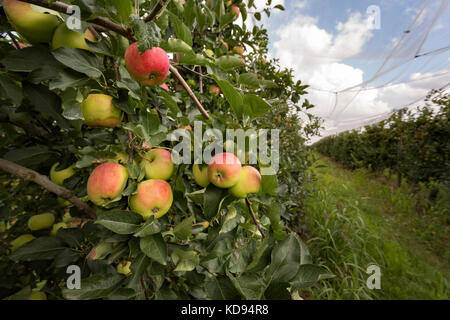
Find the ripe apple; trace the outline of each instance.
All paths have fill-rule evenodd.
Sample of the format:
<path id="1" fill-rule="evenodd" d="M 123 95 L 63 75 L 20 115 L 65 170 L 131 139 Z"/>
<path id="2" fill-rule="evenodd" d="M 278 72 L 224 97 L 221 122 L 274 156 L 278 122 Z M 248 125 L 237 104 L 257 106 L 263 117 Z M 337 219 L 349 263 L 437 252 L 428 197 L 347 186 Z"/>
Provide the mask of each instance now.
<path id="1" fill-rule="evenodd" d="M 142 215 L 145 220 L 153 215 L 156 219 L 167 213 L 171 206 L 173 201 L 173 194 L 170 186 L 165 180 L 151 179 L 139 183 L 137 190 L 137 193 L 130 198 L 130 206 L 131 210 Z"/>
<path id="2" fill-rule="evenodd" d="M 240 54 L 238 55 L 243 55 L 245 51 L 245 48 L 242 46 L 236 46 L 234 47 L 233 48 L 233 53 Z"/>
<path id="3" fill-rule="evenodd" d="M 85 38 L 92 42 L 96 41 L 95 35 L 88 29 L 82 34 L 78 32 L 72 30 L 68 28 L 66 24 L 62 23 L 57 27 L 53 36 L 52 43 L 52 48 L 53 50 L 58 48 L 64 46 L 72 48 L 77 48 L 92 51 L 87 44 Z"/>
<path id="4" fill-rule="evenodd" d="M 12 0 L 3 0 L 3 7 L 6 14 L 12 25 L 18 33 L 32 43 L 47 43 L 51 41 L 53 33 L 60 22 L 57 16 L 48 13 L 54 12 L 54 11 L 20 1 Z M 38 9 L 43 12 L 34 11 L 33 8 Z"/>
<path id="5" fill-rule="evenodd" d="M 81 107 L 83 115 L 85 119 L 85 123 L 89 126 L 94 127 L 100 127 L 113 128 L 119 124 L 121 116 L 121 111 L 115 107 L 113 102 L 112 97 L 104 94 L 89 94 L 87 98 L 82 102 Z"/>
<path id="6" fill-rule="evenodd" d="M 235 18 L 239 17 L 240 13 L 240 10 L 238 6 L 234 5 L 231 8 L 232 13 L 237 17 Z"/>
<path id="7" fill-rule="evenodd" d="M 164 149 L 153 149 L 145 153 L 145 157 L 141 163 L 141 167 L 143 167 L 145 171 L 145 177 L 148 179 L 155 179 L 168 180 L 171 176 L 174 169 L 174 165 L 171 158 L 171 153 Z"/>
<path id="8" fill-rule="evenodd" d="M 260 191 L 261 185 L 261 176 L 258 170 L 251 166 L 244 166 L 241 173 L 240 177 L 238 181 L 235 185 L 230 188 L 230 192 L 235 196 L 241 198 L 246 198 L 249 193 L 256 193 Z"/>
<path id="9" fill-rule="evenodd" d="M 57 171 L 56 170 L 60 162 L 56 162 L 51 168 L 50 173 L 50 180 L 55 183 L 59 185 L 63 185 L 64 181 L 65 180 L 71 177 L 76 173 L 74 169 L 75 165 L 72 165 L 64 169 Z"/>
<path id="10" fill-rule="evenodd" d="M 208 166 L 208 175 L 209 181 L 219 188 L 229 188 L 236 184 L 239 180 L 242 168 L 241 163 L 237 157 L 234 154 L 225 152 L 226 153 L 221 153 L 214 156 Z"/>
<path id="11" fill-rule="evenodd" d="M 206 187 L 210 182 L 208 176 L 208 166 L 205 165 L 201 166 L 203 165 L 194 164 L 193 167 L 193 176 L 195 181 L 198 185 L 202 187 Z"/>
<path id="12" fill-rule="evenodd" d="M 57 235 L 58 230 L 62 228 L 65 229 L 67 228 L 67 224 L 63 222 L 58 222 L 60 223 L 57 223 L 52 226 L 52 231 L 51 229 L 50 235 L 55 236 Z"/>
<path id="13" fill-rule="evenodd" d="M 165 91 L 169 92 L 169 88 L 167 84 L 166 83 L 162 83 L 160 86 L 160 88 L 164 89 Z"/>
<path id="14" fill-rule="evenodd" d="M 47 296 L 46 296 L 45 292 L 33 292 L 29 295 L 28 300 L 47 300 Z"/>
<path id="15" fill-rule="evenodd" d="M 125 56 L 125 60 L 126 68 L 134 79 L 140 83 L 146 85 L 154 85 L 159 84 L 167 77 L 170 63 L 167 53 L 162 48 L 154 47 L 146 51 L 142 54 L 139 53 L 138 48 L 138 44 L 136 41 L 126 49 Z"/>
<path id="16" fill-rule="evenodd" d="M 28 226 L 30 230 L 35 231 L 44 229 L 49 228 L 54 224 L 55 218 L 53 214 L 49 213 L 45 213 L 41 214 L 35 215 L 29 218 L 28 222 Z"/>
<path id="17" fill-rule="evenodd" d="M 128 261 L 124 260 L 118 264 L 116 269 L 118 273 L 122 274 L 127 275 L 131 273 L 130 267 L 131 265 L 131 261 Z"/>
<path id="18" fill-rule="evenodd" d="M 107 205 L 107 204 L 120 198 L 123 190 L 127 182 L 128 176 L 128 172 L 127 168 L 114 162 L 106 162 L 96 167 L 88 178 L 87 187 L 87 193 L 90 200 L 95 204 L 101 206 Z"/>
<path id="19" fill-rule="evenodd" d="M 214 85 L 210 85 L 209 88 L 209 92 L 217 96 L 218 95 L 220 94 L 220 88 L 218 86 Z"/>
<path id="20" fill-rule="evenodd" d="M 27 243 L 35 239 L 35 238 L 33 235 L 29 234 L 23 234 L 10 242 L 11 246 L 11 252 L 13 252 L 26 243 Z"/>

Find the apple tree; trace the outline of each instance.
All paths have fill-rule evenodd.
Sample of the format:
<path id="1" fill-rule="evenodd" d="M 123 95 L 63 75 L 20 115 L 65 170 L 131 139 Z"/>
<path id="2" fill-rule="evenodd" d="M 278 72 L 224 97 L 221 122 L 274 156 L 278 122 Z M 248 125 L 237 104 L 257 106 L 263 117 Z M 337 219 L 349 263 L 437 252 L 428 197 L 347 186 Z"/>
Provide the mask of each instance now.
<path id="1" fill-rule="evenodd" d="M 306 99 L 300 103 L 307 87 L 294 80 L 292 71 L 280 69 L 276 60 L 266 61 L 268 32 L 257 25 L 249 29 L 245 23 L 251 14 L 259 21 L 262 13 L 270 14 L 270 5 L 259 13 L 252 0 L 90 1 L 3 0 L 1 13 L 0 72 L 0 298 L 14 299 L 298 299 L 298 291 L 329 275 L 323 268 L 316 266 L 300 236 L 302 202 L 307 195 L 304 186 L 309 181 L 306 139 L 318 129 L 317 119 L 306 112 L 312 107 Z M 268 144 L 274 145 L 279 131 L 279 156 L 279 170 L 261 160 L 251 164 L 252 152 L 247 142 L 243 148 L 235 141 L 221 141 L 228 129 L 254 130 L 260 142 L 259 129 L 270 129 Z M 192 150 L 212 148 L 224 144 L 234 163 L 216 166 L 214 161 L 196 164 Z M 190 143 L 180 154 L 191 161 L 177 163 L 171 156 L 181 141 Z M 236 23 L 237 16 L 242 16 L 242 26 Z"/>

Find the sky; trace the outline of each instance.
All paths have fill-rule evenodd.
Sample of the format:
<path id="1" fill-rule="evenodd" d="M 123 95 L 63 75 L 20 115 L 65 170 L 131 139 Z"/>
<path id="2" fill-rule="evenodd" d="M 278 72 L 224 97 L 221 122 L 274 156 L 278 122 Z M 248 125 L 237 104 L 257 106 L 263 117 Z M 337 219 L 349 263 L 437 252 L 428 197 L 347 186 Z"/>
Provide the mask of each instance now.
<path id="1" fill-rule="evenodd" d="M 410 104 L 414 108 L 430 89 L 442 87 L 450 82 L 450 49 L 435 55 L 427 53 L 450 46 L 450 0 L 273 0 L 271 6 L 278 4 L 285 6 L 285 11 L 273 9 L 270 18 L 264 17 L 260 23 L 253 19 L 247 19 L 246 25 L 261 24 L 269 31 L 269 57 L 278 59 L 282 67 L 293 69 L 295 78 L 310 86 L 307 97 L 316 107 L 308 111 L 324 119 L 322 136 L 359 127 L 386 117 L 394 110 Z M 258 10 L 266 7 L 266 0 L 255 0 Z M 377 71 L 381 71 L 381 75 L 375 77 Z M 342 92 L 334 93 L 345 89 L 349 90 Z M 313 141 L 320 139 L 316 136 Z M 357 86 L 365 82 L 364 86 Z"/>

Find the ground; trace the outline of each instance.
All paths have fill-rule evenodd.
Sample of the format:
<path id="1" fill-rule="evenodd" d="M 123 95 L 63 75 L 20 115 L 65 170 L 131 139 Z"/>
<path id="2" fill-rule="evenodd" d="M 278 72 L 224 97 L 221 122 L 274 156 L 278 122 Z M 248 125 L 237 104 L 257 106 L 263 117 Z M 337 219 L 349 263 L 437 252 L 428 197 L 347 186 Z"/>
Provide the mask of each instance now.
<path id="1" fill-rule="evenodd" d="M 410 186 L 405 182 L 398 188 L 395 177 L 389 178 L 387 174 L 376 174 L 364 169 L 351 171 L 325 157 L 319 156 L 313 170 L 318 178 L 312 189 L 314 194 L 308 200 L 306 209 L 307 223 L 310 233 L 308 242 L 316 262 L 328 268 L 337 277 L 325 280 L 310 290 L 304 292 L 304 297 L 311 299 L 448 299 L 450 290 L 450 276 L 449 228 L 448 195 L 443 192 L 435 203 L 428 202 L 424 188 Z M 369 264 L 375 264 L 381 267 L 381 290 L 371 290 L 367 288 L 366 281 L 369 276 L 366 271 Z"/>

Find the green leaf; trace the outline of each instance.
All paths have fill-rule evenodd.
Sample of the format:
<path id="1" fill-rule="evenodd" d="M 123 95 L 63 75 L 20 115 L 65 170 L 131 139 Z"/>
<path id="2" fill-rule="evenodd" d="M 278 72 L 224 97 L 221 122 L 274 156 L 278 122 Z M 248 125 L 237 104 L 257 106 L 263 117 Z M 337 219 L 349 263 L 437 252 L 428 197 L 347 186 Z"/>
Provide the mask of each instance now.
<path id="1" fill-rule="evenodd" d="M 13 105 L 17 107 L 21 104 L 23 97 L 23 95 L 21 87 L 8 77 L 4 75 L 0 74 L 0 88 L 1 100 L 5 97 L 9 98 L 9 99 L 13 104 Z"/>
<path id="2" fill-rule="evenodd" d="M 239 118 L 242 116 L 243 112 L 243 98 L 242 96 L 228 81 L 224 80 L 218 80 L 216 77 L 216 81 L 225 97 L 234 112 Z"/>
<path id="3" fill-rule="evenodd" d="M 61 128 L 66 129 L 70 128 L 68 121 L 61 116 L 62 111 L 61 108 L 61 102 L 60 97 L 51 91 L 44 85 L 36 85 L 29 83 L 25 82 L 23 85 L 23 89 L 25 94 L 32 104 L 37 110 L 45 115 L 49 116 L 56 121 Z"/>
<path id="4" fill-rule="evenodd" d="M 140 239 L 140 248 L 143 253 L 150 258 L 163 265 L 167 265 L 167 247 L 160 233 L 155 235 L 151 235 Z"/>
<path id="5" fill-rule="evenodd" d="M 158 233 L 161 231 L 161 225 L 159 221 L 152 216 L 145 222 L 145 224 L 138 229 L 134 235 L 136 237 L 144 237 Z"/>
<path id="6" fill-rule="evenodd" d="M 279 5 L 277 5 L 273 7 L 282 11 L 286 10 L 285 9 L 283 5 L 277 4 Z"/>
<path id="7" fill-rule="evenodd" d="M 240 299 L 240 295 L 229 278 L 225 277 L 212 277 L 206 284 L 206 288 L 207 294 L 210 299 L 217 300 L 236 300 Z"/>
<path id="8" fill-rule="evenodd" d="M 247 275 L 243 275 L 239 277 L 234 277 L 231 273 L 227 271 L 227 275 L 230 279 L 234 286 L 246 300 L 260 300 L 265 290 L 265 285 L 262 279 L 257 275 L 253 274 Z"/>
<path id="9" fill-rule="evenodd" d="M 317 283 L 320 280 L 334 277 L 334 275 L 330 274 L 325 268 L 318 266 L 310 264 L 302 264 L 299 268 L 297 273 L 292 281 L 292 291 L 294 291 L 310 287 Z"/>
<path id="10" fill-rule="evenodd" d="M 238 67 L 244 66 L 245 65 L 241 60 L 241 59 L 235 56 L 227 55 L 228 56 L 223 56 L 217 59 L 216 60 L 215 65 L 216 65 L 225 70 L 228 71 Z"/>
<path id="11" fill-rule="evenodd" d="M 239 76 L 238 83 L 246 86 L 253 89 L 256 89 L 260 87 L 260 82 L 258 78 L 257 74 L 253 73 L 245 73 L 240 75 Z"/>
<path id="12" fill-rule="evenodd" d="M 127 286 L 128 288 L 132 288 L 136 291 L 142 290 L 141 289 L 141 278 L 145 271 L 151 263 L 151 260 L 145 255 L 141 253 L 133 262 L 131 265 L 131 273 L 130 280 Z"/>
<path id="13" fill-rule="evenodd" d="M 262 183 L 261 192 L 263 193 L 275 196 L 277 192 L 278 186 L 278 179 L 277 175 L 262 175 L 261 185 Z"/>
<path id="14" fill-rule="evenodd" d="M 58 75 L 58 77 L 50 81 L 49 85 L 49 89 L 52 90 L 56 89 L 65 90 L 68 88 L 70 88 L 83 85 L 87 83 L 89 79 L 80 74 L 74 72 L 69 70 L 62 70 Z"/>
<path id="15" fill-rule="evenodd" d="M 190 216 L 175 226 L 174 230 L 173 231 L 176 237 L 181 240 L 185 240 L 189 238 L 189 237 L 192 233 L 192 225 L 194 221 L 194 216 Z"/>
<path id="16" fill-rule="evenodd" d="M 221 201 L 223 198 L 227 193 L 228 192 L 224 189 L 218 188 L 211 184 L 209 184 L 206 189 L 204 195 L 204 207 L 203 205 L 204 210 L 204 214 L 207 219 L 210 220 L 216 216 L 218 212 L 220 207 Z"/>
<path id="17" fill-rule="evenodd" d="M 146 23 L 144 20 L 133 14 L 134 15 L 130 15 L 130 24 L 135 33 L 135 37 L 137 38 L 138 42 L 138 49 L 141 54 L 155 46 L 158 46 L 161 41 L 161 33 L 160 29 L 157 24 L 152 21 Z"/>
<path id="18" fill-rule="evenodd" d="M 206 66 L 206 65 L 209 61 L 204 56 L 199 54 L 194 54 L 196 55 L 185 55 L 181 58 L 179 62 L 180 64 L 191 65 L 195 65 Z"/>
<path id="19" fill-rule="evenodd" d="M 169 12 L 169 17 L 175 32 L 177 38 L 182 40 L 190 46 L 192 47 L 193 43 L 191 33 L 189 28 L 174 14 Z"/>
<path id="20" fill-rule="evenodd" d="M 254 118 L 257 117 L 261 116 L 268 112 L 271 108 L 271 105 L 269 104 L 260 97 L 256 95 L 252 94 L 246 94 L 244 97 L 245 111 L 249 116 Z"/>
<path id="21" fill-rule="evenodd" d="M 170 39 L 166 41 L 165 41 L 160 44 L 161 45 L 159 46 L 167 52 L 179 52 L 189 54 L 194 54 L 192 47 L 187 44 L 187 43 L 180 39 Z"/>
<path id="22" fill-rule="evenodd" d="M 171 256 L 173 261 L 176 266 L 175 270 L 173 271 L 191 271 L 195 269 L 199 264 L 200 263 L 200 259 L 198 253 L 194 251 L 185 251 L 178 248 L 175 248 Z"/>
<path id="23" fill-rule="evenodd" d="M 53 259 L 61 253 L 65 248 L 63 242 L 59 238 L 55 237 L 39 237 L 25 244 L 15 251 L 10 257 L 13 261 L 24 261 L 45 260 L 49 260 Z"/>
<path id="24" fill-rule="evenodd" d="M 21 148 L 12 150 L 7 152 L 4 156 L 5 159 L 16 163 L 25 166 L 29 166 L 37 164 L 44 162 L 48 160 L 52 157 L 56 155 L 56 153 L 50 151 L 47 146 L 37 145 L 36 146 Z"/>
<path id="25" fill-rule="evenodd" d="M 271 256 L 271 263 L 269 267 L 265 272 L 266 280 L 268 285 L 274 282 L 289 282 L 297 274 L 300 264 L 300 254 L 301 256 L 299 241 L 294 234 L 290 234 L 285 239 L 277 244 L 272 251 Z"/>
<path id="26" fill-rule="evenodd" d="M 139 224 L 142 220 L 142 217 L 138 214 L 131 211 L 117 210 L 112 210 L 99 213 L 97 221 L 94 223 L 103 225 L 106 228 L 118 234 L 131 234 L 135 232 L 139 228 Z"/>
<path id="27" fill-rule="evenodd" d="M 6 69 L 10 71 L 23 72 L 29 72 L 43 67 L 43 65 L 54 66 L 59 64 L 48 51 L 38 47 L 27 47 L 20 50 L 15 50 L 8 52 L 7 56 L 0 61 L 1 64 L 5 66 Z"/>
<path id="28" fill-rule="evenodd" d="M 101 60 L 93 54 L 81 49 L 75 49 L 67 47 L 60 47 L 52 52 L 53 56 L 60 62 L 66 66 L 81 73 L 85 74 L 90 77 L 97 78 L 102 75 L 101 68 Z"/>
<path id="29" fill-rule="evenodd" d="M 121 274 L 97 274 L 81 280 L 81 289 L 73 289 L 63 288 L 62 293 L 63 297 L 68 300 L 89 300 L 105 298 L 114 292 L 119 286 L 124 278 Z"/>
<path id="30" fill-rule="evenodd" d="M 113 5 L 116 9 L 123 22 L 128 22 L 129 18 L 129 17 L 133 12 L 133 4 L 131 0 L 111 0 L 111 1 Z"/>

